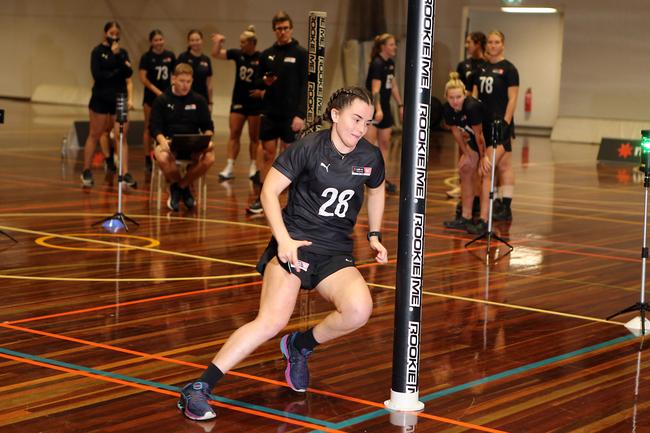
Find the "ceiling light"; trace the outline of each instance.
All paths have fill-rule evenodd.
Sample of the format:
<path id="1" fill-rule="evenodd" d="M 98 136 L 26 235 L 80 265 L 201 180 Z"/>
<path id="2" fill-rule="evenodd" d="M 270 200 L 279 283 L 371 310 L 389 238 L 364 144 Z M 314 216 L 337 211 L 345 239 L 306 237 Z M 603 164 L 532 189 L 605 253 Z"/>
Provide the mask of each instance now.
<path id="1" fill-rule="evenodd" d="M 501 7 L 501 12 L 512 13 L 544 13 L 548 14 L 553 13 L 557 13 L 557 9 L 549 7 Z"/>

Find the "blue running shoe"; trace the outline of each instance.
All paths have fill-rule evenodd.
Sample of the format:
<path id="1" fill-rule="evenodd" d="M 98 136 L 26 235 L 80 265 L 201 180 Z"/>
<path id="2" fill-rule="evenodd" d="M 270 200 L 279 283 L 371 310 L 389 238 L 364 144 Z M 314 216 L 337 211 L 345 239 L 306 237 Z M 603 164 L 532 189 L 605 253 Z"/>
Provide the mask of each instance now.
<path id="1" fill-rule="evenodd" d="M 215 418 L 216 414 L 214 410 L 208 402 L 210 394 L 206 383 L 197 381 L 189 383 L 182 388 L 180 398 L 177 404 L 178 409 L 189 419 L 197 421 L 207 421 Z"/>
<path id="2" fill-rule="evenodd" d="M 287 366 L 285 370 L 285 378 L 288 384 L 294 391 L 301 392 L 305 392 L 309 385 L 309 372 L 307 363 L 308 359 L 312 352 L 304 348 L 300 350 L 296 349 L 293 343 L 298 333 L 294 332 L 282 337 L 280 344 L 281 351 L 287 360 Z"/>

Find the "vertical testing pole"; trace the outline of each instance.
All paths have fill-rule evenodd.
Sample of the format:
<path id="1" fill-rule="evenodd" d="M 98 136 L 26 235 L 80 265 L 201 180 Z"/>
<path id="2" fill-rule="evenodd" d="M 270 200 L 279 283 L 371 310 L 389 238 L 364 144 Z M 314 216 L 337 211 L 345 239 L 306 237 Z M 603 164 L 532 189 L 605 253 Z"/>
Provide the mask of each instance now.
<path id="1" fill-rule="evenodd" d="M 425 219 L 427 187 L 427 170 L 430 124 L 430 112 L 435 4 L 435 0 L 409 0 L 408 7 L 405 89 L 405 110 L 403 126 L 397 264 L 392 382 L 390 397 L 385 403 L 387 408 L 397 411 L 421 411 L 425 405 L 419 400 L 419 374 L 421 327 L 421 309 L 423 285 L 423 270 Z"/>

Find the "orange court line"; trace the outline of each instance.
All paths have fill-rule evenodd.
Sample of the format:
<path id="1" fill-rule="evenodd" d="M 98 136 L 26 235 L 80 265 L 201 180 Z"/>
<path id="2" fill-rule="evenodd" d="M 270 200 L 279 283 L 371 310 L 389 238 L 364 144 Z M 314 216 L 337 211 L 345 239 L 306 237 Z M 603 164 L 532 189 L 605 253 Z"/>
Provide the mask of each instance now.
<path id="1" fill-rule="evenodd" d="M 150 386 L 99 375 L 87 372 L 71 369 L 65 367 L 48 364 L 37 361 L 13 356 L 5 354 L 0 354 L 0 357 L 19 362 L 47 368 L 77 375 L 83 376 L 108 382 L 111 382 L 147 391 L 151 391 L 170 396 L 179 397 L 180 393 Z M 210 400 L 209 403 L 214 406 L 220 407 L 244 413 L 304 427 L 334 433 L 345 433 L 345 432 L 328 428 L 327 427 L 266 413 L 250 409 Z"/>
<path id="2" fill-rule="evenodd" d="M 619 256 L 615 256 L 593 253 L 560 249 L 528 245 L 529 248 L 564 254 L 574 255 L 597 258 L 608 260 L 614 260 L 638 263 L 640 260 L 636 258 L 631 258 Z M 455 240 L 462 240 L 467 242 L 471 239 L 455 236 L 434 234 L 432 233 L 428 233 L 424 236 Z M 519 245 L 526 243 L 534 242 L 536 239 L 522 239 L 509 242 L 514 245 Z M 576 246 L 580 246 L 584 248 L 592 248 L 588 245 L 575 244 Z M 398 229 L 388 228 L 384 231 L 396 232 Z M 544 242 L 555 243 L 554 241 L 548 240 L 541 240 Z M 468 251 L 472 249 L 463 249 Z"/>
<path id="3" fill-rule="evenodd" d="M 70 337 L 60 334 L 56 334 L 12 325 L 5 323 L 0 323 L 0 327 L 34 334 L 57 339 L 74 342 L 85 345 L 115 351 L 133 355 L 147 359 L 152 359 L 164 362 L 193 367 L 200 369 L 205 369 L 204 365 L 162 356 L 137 351 L 100 343 Z M 316 389 L 309 387 L 308 391 L 313 393 L 374 407 L 385 409 L 384 404 L 342 394 Z M 479 430 L 492 433 L 505 433 L 501 431 L 439 416 L 418 412 L 417 416 L 437 421 Z M 287 383 L 267 378 L 234 371 L 230 371 L 226 374 L 289 388 Z"/>
<path id="4" fill-rule="evenodd" d="M 220 287 L 173 294 L 119 303 L 110 304 L 101 306 L 65 312 L 27 318 L 3 322 L 7 324 L 17 324 L 77 314 L 124 306 L 174 298 L 189 296 L 196 294 L 206 293 L 225 290 L 235 288 L 245 287 L 250 285 L 261 284 L 261 281 L 252 282 Z M 450 250 L 425 254 L 424 257 L 434 257 L 443 255 L 460 253 L 464 251 L 470 251 L 484 248 L 481 246 L 476 247 Z M 362 265 L 358 265 L 357 268 L 364 268 L 372 266 L 380 266 L 381 263 L 371 262 Z M 387 263 L 396 263 L 396 259 L 392 259 Z"/>
<path id="5" fill-rule="evenodd" d="M 149 302 L 153 301 L 170 299 L 204 293 L 216 292 L 229 289 L 238 288 L 261 284 L 261 280 L 252 282 L 237 284 L 226 286 L 173 294 L 160 296 L 132 301 L 111 304 L 83 309 L 28 318 L 11 321 L 2 322 L 8 324 L 14 324 L 23 323 L 77 314 L 124 306 Z"/>
<path id="6" fill-rule="evenodd" d="M 613 260 L 629 262 L 638 263 L 641 261 L 637 258 L 630 258 L 617 256 L 613 256 L 595 253 L 591 253 L 559 249 L 545 247 L 533 246 L 529 246 L 529 248 L 558 253 L 561 254 L 575 255 L 580 256 L 597 258 L 607 260 Z"/>

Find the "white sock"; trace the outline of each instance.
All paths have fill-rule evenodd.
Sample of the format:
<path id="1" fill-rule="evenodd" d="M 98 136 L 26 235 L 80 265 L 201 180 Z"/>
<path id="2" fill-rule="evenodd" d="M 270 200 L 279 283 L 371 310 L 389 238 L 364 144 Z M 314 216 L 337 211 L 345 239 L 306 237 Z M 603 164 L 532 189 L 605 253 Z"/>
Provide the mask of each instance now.
<path id="1" fill-rule="evenodd" d="M 513 197 L 514 187 L 514 185 L 505 185 L 502 187 L 499 188 L 502 190 L 502 197 L 511 198 Z"/>

